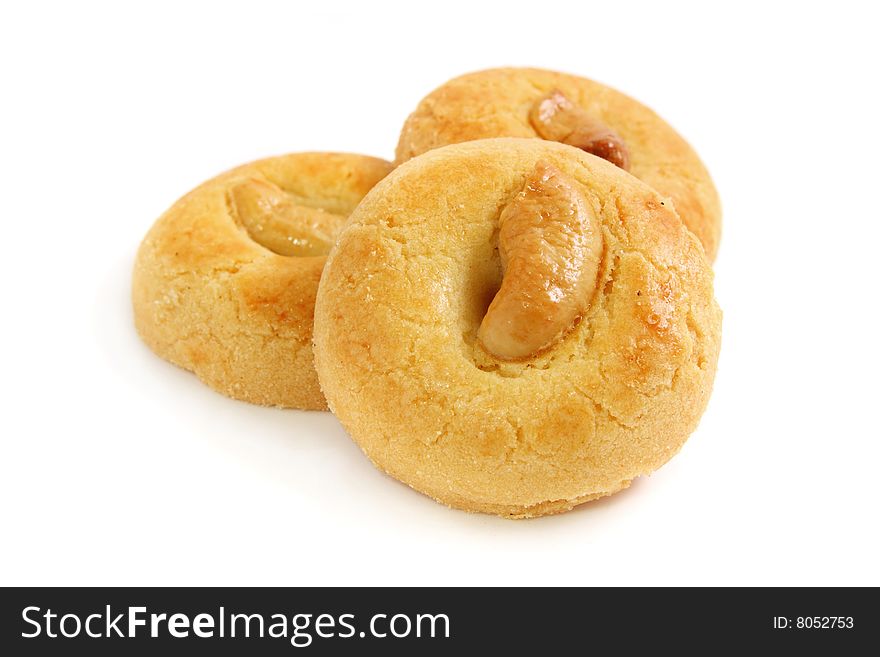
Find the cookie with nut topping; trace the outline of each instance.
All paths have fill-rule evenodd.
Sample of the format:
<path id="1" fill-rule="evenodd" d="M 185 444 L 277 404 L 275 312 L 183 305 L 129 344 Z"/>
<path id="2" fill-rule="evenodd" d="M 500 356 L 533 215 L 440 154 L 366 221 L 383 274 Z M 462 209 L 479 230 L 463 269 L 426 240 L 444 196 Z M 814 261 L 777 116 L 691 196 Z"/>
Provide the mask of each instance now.
<path id="1" fill-rule="evenodd" d="M 390 163 L 368 156 L 327 153 L 300 153 L 266 159 L 241 166 L 204 183 L 179 200 L 159 218 L 140 245 L 134 269 L 132 295 L 136 328 L 147 345 L 161 357 L 194 373 L 212 388 L 230 397 L 264 405 L 317 410 L 327 409 L 313 365 L 312 328 L 315 294 L 326 256 L 338 230 L 364 195 L 392 169 Z"/>
<path id="2" fill-rule="evenodd" d="M 608 161 L 562 144 L 532 139 L 503 138 L 474 141 L 432 150 L 400 166 L 370 192 L 346 224 L 330 254 L 318 288 L 314 329 L 316 368 L 329 405 L 358 444 L 379 468 L 432 498 L 456 508 L 511 517 L 528 517 L 560 512 L 627 487 L 634 478 L 651 473 L 675 455 L 695 428 L 710 396 L 719 348 L 721 313 L 713 298 L 712 271 L 701 246 L 661 195 Z"/>
<path id="3" fill-rule="evenodd" d="M 582 77 L 533 68 L 502 68 L 471 73 L 449 81 L 425 97 L 406 121 L 399 138 L 396 154 L 398 164 L 434 148 L 470 140 L 497 137 L 532 137 L 564 143 L 601 157 L 630 172 L 670 200 L 686 225 L 700 239 L 710 260 L 715 261 L 721 234 L 721 206 L 713 183 L 702 161 L 684 139 L 653 111 L 631 98 L 611 88 Z"/>

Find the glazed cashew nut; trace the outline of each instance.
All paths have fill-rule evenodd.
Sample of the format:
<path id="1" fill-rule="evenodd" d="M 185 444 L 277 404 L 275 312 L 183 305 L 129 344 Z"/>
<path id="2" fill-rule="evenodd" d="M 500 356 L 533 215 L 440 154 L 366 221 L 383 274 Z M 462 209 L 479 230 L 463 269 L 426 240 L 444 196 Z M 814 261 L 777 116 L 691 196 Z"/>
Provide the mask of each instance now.
<path id="1" fill-rule="evenodd" d="M 573 103 L 560 90 L 554 90 L 535 103 L 529 113 L 530 122 L 541 138 L 570 145 L 602 158 L 625 170 L 629 169 L 629 154 L 626 145 L 617 133 Z"/>
<path id="2" fill-rule="evenodd" d="M 304 257 L 326 255 L 329 251 L 336 235 L 344 222 L 345 217 L 319 209 L 297 204 L 291 195 L 272 183 L 253 178 L 229 188 L 230 206 L 242 226 L 254 241 L 279 255 Z"/>
<path id="3" fill-rule="evenodd" d="M 575 181 L 552 165 L 540 161 L 527 178 L 523 189 L 502 211 L 499 220 L 499 247 L 503 276 L 502 283 L 479 327 L 477 337 L 487 352 L 502 360 L 515 361 L 528 359 L 553 345 L 572 329 L 587 307 L 595 288 L 603 249 L 603 239 L 599 220 Z"/>

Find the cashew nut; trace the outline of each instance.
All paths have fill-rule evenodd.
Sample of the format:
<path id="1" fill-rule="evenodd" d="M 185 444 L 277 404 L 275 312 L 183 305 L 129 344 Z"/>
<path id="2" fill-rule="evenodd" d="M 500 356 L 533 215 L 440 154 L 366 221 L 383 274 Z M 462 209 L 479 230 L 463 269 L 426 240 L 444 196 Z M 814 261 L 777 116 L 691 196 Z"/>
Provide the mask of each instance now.
<path id="1" fill-rule="evenodd" d="M 502 360 L 514 361 L 526 359 L 553 345 L 573 327 L 588 305 L 596 284 L 603 246 L 600 221 L 575 181 L 551 165 L 539 162 L 527 178 L 523 189 L 500 213 L 499 248 L 503 277 L 500 287 L 478 329 L 478 339 L 489 353 Z"/>
<path id="2" fill-rule="evenodd" d="M 576 147 L 606 160 L 625 170 L 629 169 L 629 155 L 625 143 L 617 133 L 573 103 L 558 90 L 553 90 L 533 105 L 529 114 L 530 122 L 541 138 L 559 142 Z"/>
<path id="3" fill-rule="evenodd" d="M 233 186 L 229 191 L 230 204 L 240 223 L 254 241 L 280 255 L 287 256 L 310 256 L 327 255 L 346 217 L 318 209 L 297 204 L 288 193 L 272 183 L 253 178 Z"/>

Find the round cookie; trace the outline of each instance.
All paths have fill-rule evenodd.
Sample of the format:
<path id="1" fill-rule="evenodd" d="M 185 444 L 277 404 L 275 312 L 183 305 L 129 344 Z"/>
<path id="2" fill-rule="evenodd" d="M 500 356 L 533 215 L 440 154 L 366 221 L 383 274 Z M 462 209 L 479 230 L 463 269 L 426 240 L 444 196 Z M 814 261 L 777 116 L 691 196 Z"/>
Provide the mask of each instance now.
<path id="1" fill-rule="evenodd" d="M 547 141 L 505 138 L 467 142 L 431 151 L 397 168 L 365 198 L 339 236 L 322 275 L 315 310 L 315 358 L 321 384 L 331 409 L 373 462 L 391 475 L 448 506 L 511 517 L 528 517 L 560 512 L 626 487 L 634 478 L 651 472 L 673 457 L 696 426 L 710 395 L 719 350 L 721 314 L 713 298 L 711 268 L 698 242 L 656 191 L 605 161 L 572 148 Z"/>
<path id="2" fill-rule="evenodd" d="M 135 324 L 140 336 L 157 355 L 194 373 L 209 386 L 230 397 L 258 404 L 305 409 L 326 410 L 314 368 L 311 342 L 314 302 L 319 278 L 335 234 L 366 193 L 391 170 L 390 162 L 354 154 L 300 153 L 265 159 L 236 168 L 204 183 L 183 197 L 158 219 L 141 244 L 134 267 L 132 293 Z"/>
<path id="3" fill-rule="evenodd" d="M 716 258 L 721 232 L 721 210 L 719 198 L 707 170 L 688 143 L 653 111 L 624 94 L 591 80 L 571 75 L 533 68 L 500 68 L 472 73 L 451 80 L 426 96 L 405 122 L 396 151 L 397 164 L 431 149 L 454 143 L 493 137 L 539 137 L 577 146 L 619 164 L 673 202 L 675 209 L 687 227 L 698 236 L 711 261 Z"/>

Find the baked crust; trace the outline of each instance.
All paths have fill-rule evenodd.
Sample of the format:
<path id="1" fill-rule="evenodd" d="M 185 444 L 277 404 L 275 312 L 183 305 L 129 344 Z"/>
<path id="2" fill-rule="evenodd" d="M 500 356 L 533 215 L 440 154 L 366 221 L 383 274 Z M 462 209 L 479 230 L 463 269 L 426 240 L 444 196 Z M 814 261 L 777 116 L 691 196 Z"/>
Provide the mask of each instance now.
<path id="1" fill-rule="evenodd" d="M 270 158 L 240 166 L 202 184 L 175 203 L 154 225 L 140 245 L 134 268 L 132 290 L 135 325 L 144 342 L 161 357 L 196 374 L 206 384 L 229 397 L 263 405 L 320 410 L 327 408 L 314 371 L 311 339 L 315 294 L 326 256 L 292 257 L 281 256 L 255 242 L 237 220 L 228 193 L 233 186 L 249 180 L 265 181 L 284 189 L 297 203 L 348 216 L 365 194 L 391 170 L 390 162 L 354 154 L 300 153 Z"/>
<path id="2" fill-rule="evenodd" d="M 721 206 L 715 187 L 703 163 L 685 140 L 653 111 L 635 100 L 609 87 L 582 77 L 535 68 L 499 68 L 470 73 L 449 81 L 426 96 L 405 122 L 396 151 L 397 164 L 434 148 L 470 140 L 497 137 L 539 137 L 528 116 L 534 103 L 553 90 L 560 90 L 565 96 L 619 134 L 629 150 L 631 173 L 671 200 L 684 223 L 701 241 L 711 262 L 715 260 L 721 235 Z"/>
<path id="3" fill-rule="evenodd" d="M 711 268 L 703 250 L 663 198 L 645 184 L 603 160 L 565 145 L 532 139 L 490 139 L 435 149 L 402 165 L 376 186 L 351 216 L 330 255 L 319 286 L 315 315 L 315 358 L 321 384 L 332 410 L 374 464 L 417 490 L 456 508 L 514 517 L 527 517 L 559 512 L 626 487 L 633 478 L 653 472 L 676 453 L 696 426 L 711 393 L 720 342 L 721 313 L 713 298 Z M 600 219 L 605 244 L 594 298 L 576 326 L 551 348 L 522 363 L 502 362 L 481 349 L 475 335 L 502 276 L 497 248 L 498 217 L 539 161 L 551 164 L 577 183 Z"/>

